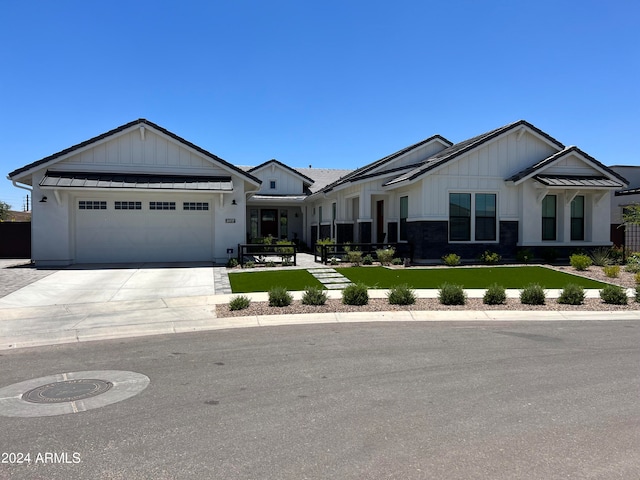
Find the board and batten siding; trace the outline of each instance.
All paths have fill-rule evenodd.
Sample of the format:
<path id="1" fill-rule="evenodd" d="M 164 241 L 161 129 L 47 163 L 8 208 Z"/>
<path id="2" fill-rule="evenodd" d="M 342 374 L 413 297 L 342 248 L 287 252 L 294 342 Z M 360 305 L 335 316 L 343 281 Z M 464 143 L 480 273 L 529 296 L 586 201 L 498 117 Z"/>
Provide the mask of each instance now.
<path id="1" fill-rule="evenodd" d="M 263 181 L 259 193 L 267 195 L 271 194 L 280 195 L 301 195 L 303 192 L 303 183 L 301 179 L 293 174 L 278 166 L 273 169 L 269 166 L 251 172 L 252 175 Z M 276 189 L 270 189 L 270 181 L 276 180 Z"/>

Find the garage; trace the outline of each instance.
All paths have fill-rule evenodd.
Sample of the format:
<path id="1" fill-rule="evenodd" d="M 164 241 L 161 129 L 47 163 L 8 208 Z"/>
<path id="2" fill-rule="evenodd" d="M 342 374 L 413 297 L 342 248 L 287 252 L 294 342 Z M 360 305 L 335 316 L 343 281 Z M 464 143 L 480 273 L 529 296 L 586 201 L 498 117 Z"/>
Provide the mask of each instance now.
<path id="1" fill-rule="evenodd" d="M 120 195 L 118 199 L 89 196 L 78 197 L 75 201 L 75 263 L 155 262 L 214 261 L 214 217 L 212 197 L 197 195 L 192 196 L 163 194 L 159 195 Z"/>

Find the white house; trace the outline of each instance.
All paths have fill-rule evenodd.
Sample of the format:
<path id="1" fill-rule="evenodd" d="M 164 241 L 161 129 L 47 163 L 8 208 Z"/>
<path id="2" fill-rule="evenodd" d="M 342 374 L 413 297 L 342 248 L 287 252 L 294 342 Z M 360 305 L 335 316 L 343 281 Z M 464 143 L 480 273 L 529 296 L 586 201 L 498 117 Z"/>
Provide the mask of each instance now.
<path id="1" fill-rule="evenodd" d="M 612 170 L 628 179 L 628 188 L 615 191 L 611 197 L 611 237 L 613 242 L 619 246 L 623 245 L 634 251 L 640 251 L 640 226 L 634 225 L 627 225 L 625 229 L 621 228 L 623 221 L 622 215 L 625 207 L 636 205 L 640 205 L 640 167 L 627 165 L 615 165 L 610 167 Z"/>
<path id="2" fill-rule="evenodd" d="M 38 266 L 93 263 L 175 261 L 208 261 L 221 263 L 237 251 L 237 245 L 258 237 L 286 238 L 311 245 L 321 238 L 334 238 L 337 242 L 402 243 L 412 246 L 414 259 L 436 259 L 451 251 L 472 259 L 487 248 L 510 258 L 518 248 L 555 248 L 561 253 L 573 249 L 610 245 L 610 192 L 628 186 L 625 179 L 576 147 L 567 147 L 526 121 L 519 121 L 454 145 L 438 134 L 355 170 L 292 168 L 274 159 L 252 168 L 238 167 L 147 120 L 139 119 L 9 173 L 9 180 L 33 188 L 32 257 Z"/>

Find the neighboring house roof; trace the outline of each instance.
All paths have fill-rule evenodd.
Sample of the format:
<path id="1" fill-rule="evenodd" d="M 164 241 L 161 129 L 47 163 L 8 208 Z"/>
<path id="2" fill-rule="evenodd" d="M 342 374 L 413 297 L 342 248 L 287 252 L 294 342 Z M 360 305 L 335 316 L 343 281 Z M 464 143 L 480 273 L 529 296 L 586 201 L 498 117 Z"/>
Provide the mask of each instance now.
<path id="1" fill-rule="evenodd" d="M 604 187 L 608 188 L 615 187 L 619 188 L 623 186 L 622 182 L 616 181 L 604 176 L 587 176 L 565 175 L 535 175 L 533 178 L 544 185 L 555 187 Z"/>
<path id="2" fill-rule="evenodd" d="M 20 168 L 8 174 L 8 178 L 13 179 L 21 174 L 29 171 L 37 167 L 43 166 L 59 158 L 67 155 L 77 150 L 91 145 L 137 125 L 146 125 L 164 134 L 190 148 L 236 172 L 249 180 L 258 184 L 262 183 L 259 179 L 217 156 L 209 152 L 160 126 L 143 118 L 140 118 L 73 146 Z"/>
<path id="3" fill-rule="evenodd" d="M 628 181 L 623 177 L 594 158 L 590 156 L 575 146 L 569 146 L 560 151 L 525 169 L 506 179 L 515 183 L 521 182 L 546 168 L 557 161 L 571 153 L 576 153 L 582 156 L 602 171 L 618 179 L 624 185 L 628 185 Z"/>
<path id="4" fill-rule="evenodd" d="M 615 196 L 620 196 L 635 195 L 640 194 L 640 187 L 636 188 L 632 188 L 620 190 L 615 192 Z"/>
<path id="5" fill-rule="evenodd" d="M 560 149 L 564 148 L 563 144 L 525 120 L 520 120 L 515 122 L 455 144 L 428 158 L 417 167 L 410 171 L 385 183 L 383 186 L 387 186 L 399 183 L 405 181 L 410 181 L 470 151 L 507 132 L 523 126 L 528 128 L 540 135 Z"/>
<path id="6" fill-rule="evenodd" d="M 247 172 L 251 173 L 266 167 L 271 164 L 275 164 L 292 173 L 300 177 L 304 180 L 309 184 L 312 184 L 316 181 L 308 176 L 307 176 L 294 169 L 279 161 L 275 159 L 270 160 L 265 162 L 257 166 L 249 168 Z"/>

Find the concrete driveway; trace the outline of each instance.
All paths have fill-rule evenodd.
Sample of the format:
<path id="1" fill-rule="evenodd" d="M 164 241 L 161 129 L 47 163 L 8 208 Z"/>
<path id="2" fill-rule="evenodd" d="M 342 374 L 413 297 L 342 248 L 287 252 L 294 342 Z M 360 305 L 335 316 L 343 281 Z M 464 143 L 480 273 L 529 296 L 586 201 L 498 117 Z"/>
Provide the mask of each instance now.
<path id="1" fill-rule="evenodd" d="M 33 307 L 62 304 L 103 303 L 107 302 L 147 300 L 164 298 L 214 295 L 214 278 L 212 263 L 152 264 L 143 264 L 73 266 L 56 271 L 0 299 L 0 308 Z"/>

